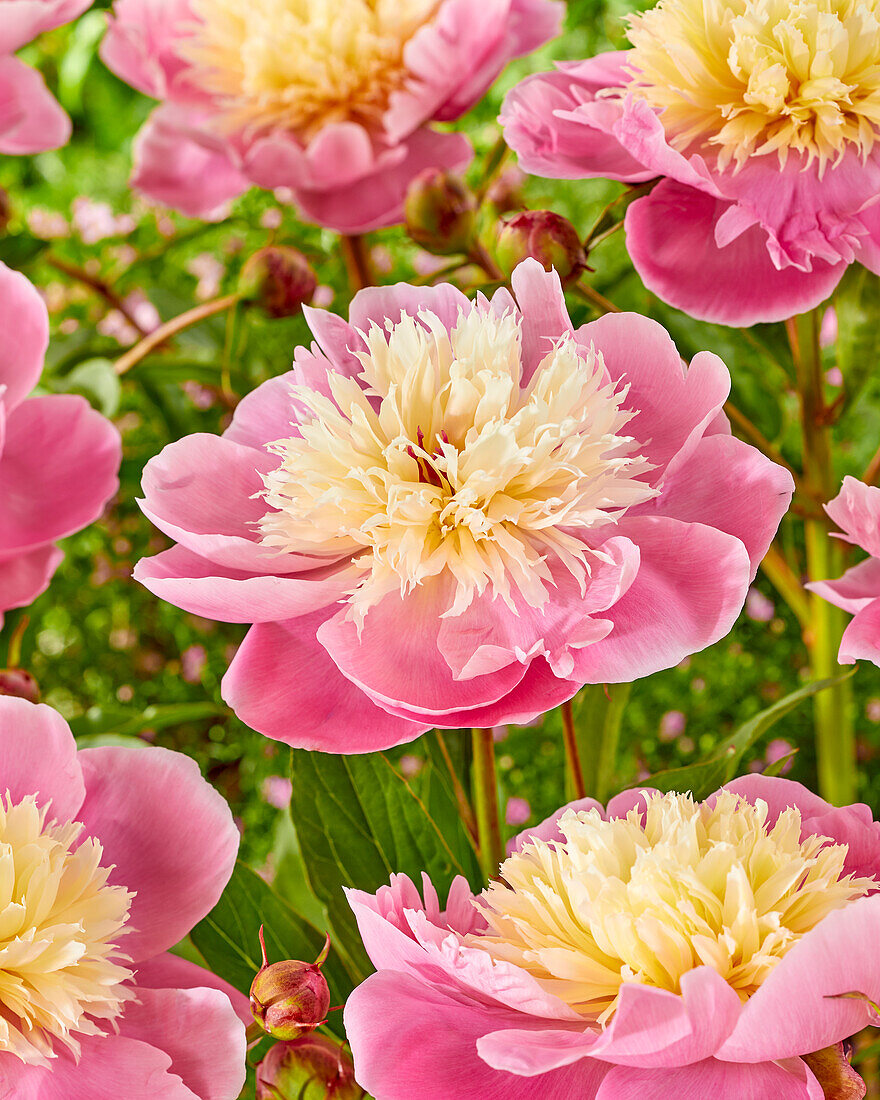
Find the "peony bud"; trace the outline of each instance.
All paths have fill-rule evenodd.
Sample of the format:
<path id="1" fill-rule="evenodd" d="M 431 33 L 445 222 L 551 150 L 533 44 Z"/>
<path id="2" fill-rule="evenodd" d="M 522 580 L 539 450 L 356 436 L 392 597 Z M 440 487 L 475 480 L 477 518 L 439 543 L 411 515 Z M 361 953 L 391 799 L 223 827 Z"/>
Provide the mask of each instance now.
<path id="1" fill-rule="evenodd" d="M 292 1041 L 276 1043 L 257 1067 L 256 1084 L 256 1100 L 361 1100 L 366 1094 L 355 1081 L 353 1063 L 340 1044 L 327 1037 L 314 1035 Z"/>
<path id="2" fill-rule="evenodd" d="M 20 669 L 0 669 L 0 696 L 9 696 L 21 698 L 34 703 L 39 702 L 40 694 L 39 687 L 34 677 L 27 671 Z"/>
<path id="3" fill-rule="evenodd" d="M 496 254 L 502 269 L 509 275 L 519 263 L 530 257 L 537 259 L 546 270 L 555 269 L 564 283 L 576 279 L 587 266 L 587 256 L 579 235 L 573 225 L 566 219 L 550 211 L 525 211 L 504 222 L 500 231 Z"/>
<path id="4" fill-rule="evenodd" d="M 851 1066 L 843 1043 L 838 1043 L 814 1053 L 806 1055 L 803 1059 L 809 1067 L 823 1089 L 825 1100 L 861 1100 L 866 1094 L 867 1088 L 863 1079 Z"/>
<path id="5" fill-rule="evenodd" d="M 291 959 L 268 965 L 262 926 L 260 931 L 263 965 L 253 981 L 250 992 L 250 1004 L 255 1020 L 265 1031 L 276 1039 L 293 1040 L 305 1035 L 325 1023 L 330 1001 L 329 989 L 321 969 L 329 951 L 330 939 L 328 935 L 324 948 L 313 965 Z"/>
<path id="6" fill-rule="evenodd" d="M 301 310 L 303 305 L 311 301 L 317 286 L 317 276 L 304 256 L 296 249 L 285 246 L 270 246 L 260 250 L 249 258 L 243 266 L 238 286 L 245 300 L 258 304 L 272 318 L 295 317 Z"/>
<path id="7" fill-rule="evenodd" d="M 407 231 L 412 239 L 430 252 L 442 255 L 468 252 L 475 232 L 476 222 L 476 202 L 472 193 L 460 179 L 438 169 L 430 168 L 420 173 L 408 188 L 405 204 L 405 218 Z"/>

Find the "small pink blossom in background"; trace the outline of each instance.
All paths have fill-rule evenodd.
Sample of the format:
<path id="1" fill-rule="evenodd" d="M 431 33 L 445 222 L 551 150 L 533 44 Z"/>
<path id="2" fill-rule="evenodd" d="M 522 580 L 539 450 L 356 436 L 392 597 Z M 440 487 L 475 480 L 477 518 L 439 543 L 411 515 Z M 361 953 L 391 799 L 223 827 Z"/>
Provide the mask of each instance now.
<path id="1" fill-rule="evenodd" d="M 219 294 L 222 280 L 226 272 L 226 267 L 220 259 L 213 253 L 204 252 L 198 255 L 187 263 L 187 270 L 197 278 L 196 297 L 202 301 L 210 300 Z"/>
<path id="2" fill-rule="evenodd" d="M 270 229 L 276 229 L 280 227 L 283 222 L 283 211 L 278 207 L 268 209 L 261 215 L 260 224 L 263 228 Z"/>
<path id="3" fill-rule="evenodd" d="M 836 387 L 842 386 L 844 382 L 844 377 L 842 372 L 839 367 L 831 367 L 825 373 L 825 380 L 827 384 Z"/>
<path id="4" fill-rule="evenodd" d="M 422 250 L 417 250 L 414 255 L 412 262 L 415 273 L 420 276 L 427 277 L 436 273 L 448 266 L 448 257 L 444 256 L 437 256 Z"/>
<path id="5" fill-rule="evenodd" d="M 765 759 L 768 765 L 775 764 L 793 752 L 795 746 L 783 738 L 775 738 L 768 743 L 765 754 Z M 790 771 L 793 765 L 793 760 L 789 760 L 782 768 L 780 774 L 785 775 Z"/>
<path id="6" fill-rule="evenodd" d="M 292 796 L 292 784 L 291 780 L 281 776 L 272 775 L 265 778 L 262 787 L 263 799 L 270 805 L 277 809 L 285 809 L 289 806 Z"/>
<path id="7" fill-rule="evenodd" d="M 407 184 L 425 167 L 459 170 L 469 162 L 473 150 L 464 135 L 431 128 L 431 123 L 455 120 L 476 104 L 510 59 L 530 52 L 559 32 L 564 8 L 557 0 L 404 0 L 379 4 L 356 0 L 315 0 L 293 4 L 269 0 L 117 0 L 100 56 L 112 70 L 142 92 L 162 101 L 136 139 L 133 187 L 190 216 L 211 219 L 225 216 L 230 201 L 252 185 L 290 194 L 304 218 L 345 233 L 358 233 L 401 222 Z M 282 15 L 287 36 L 283 53 L 273 47 Z"/>
<path id="8" fill-rule="evenodd" d="M 837 311 L 833 306 L 829 306 L 823 313 L 820 328 L 820 346 L 824 348 L 829 347 L 837 342 L 839 328 Z"/>
<path id="9" fill-rule="evenodd" d="M 757 622 L 768 622 L 772 620 L 775 614 L 775 604 L 759 590 L 753 587 L 749 591 L 746 601 L 745 608 L 747 616 Z"/>
<path id="10" fill-rule="evenodd" d="M 404 777 L 411 778 L 419 774 L 423 767 L 424 762 L 420 757 L 410 754 L 404 754 L 400 759 L 400 770 Z"/>
<path id="11" fill-rule="evenodd" d="M 866 716 L 868 720 L 874 723 L 880 723 L 880 698 L 873 698 L 867 701 L 865 709 Z"/>
<path id="12" fill-rule="evenodd" d="M 866 551 L 869 557 L 846 571 L 839 579 L 813 579 L 805 586 L 824 599 L 854 616 L 842 636 L 838 657 L 840 664 L 852 664 L 859 660 L 868 660 L 880 666 L 880 488 L 867 485 L 848 475 L 837 497 L 825 505 L 825 511 L 841 530 L 835 536 Z"/>
<path id="13" fill-rule="evenodd" d="M 509 727 L 506 725 L 500 725 L 492 728 L 493 742 L 497 744 L 506 741 L 509 735 Z"/>
<path id="14" fill-rule="evenodd" d="M 529 803 L 524 799 L 516 797 L 512 797 L 507 800 L 505 811 L 505 821 L 508 826 L 520 826 L 526 823 L 531 816 L 531 808 Z"/>
<path id="15" fill-rule="evenodd" d="M 79 530 L 96 520 L 118 488 L 117 475 L 121 460 L 121 444 L 118 430 L 78 395 L 27 396 L 39 381 L 49 337 L 48 312 L 38 292 L 23 275 L 0 264 L 0 330 L 6 335 L 0 347 L 0 425 L 5 424 L 5 432 L 0 431 L 0 627 L 4 611 L 29 605 L 48 585 L 63 556 L 55 541 Z"/>
<path id="16" fill-rule="evenodd" d="M 25 155 L 58 148 L 66 144 L 71 134 L 71 121 L 47 88 L 41 74 L 12 55 L 41 34 L 74 20 L 92 5 L 93 0 L 2 0 L 0 28 L 0 154 Z"/>
<path id="17" fill-rule="evenodd" d="M 684 732 L 686 725 L 686 715 L 682 712 L 678 710 L 665 712 L 661 718 L 659 729 L 659 739 L 664 742 L 668 742 L 674 740 Z"/>
<path id="18" fill-rule="evenodd" d="M 7 873 L 22 875 L 14 896 L 27 896 L 29 875 L 48 883 L 64 873 L 63 909 L 53 911 L 47 890 L 40 904 L 28 905 L 19 937 L 3 932 L 4 971 L 18 976 L 14 998 L 0 992 L 4 1021 L 4 1050 L 0 1055 L 0 1079 L 8 1096 L 91 1100 L 106 1095 L 109 1080 L 114 1094 L 132 1100 L 150 1100 L 158 1096 L 191 1100 L 236 1100 L 245 1080 L 245 1023 L 250 1019 L 247 1000 L 215 975 L 168 952 L 215 906 L 232 872 L 239 841 L 228 806 L 201 776 L 197 765 L 185 755 L 157 748 L 100 747 L 79 751 L 66 722 L 52 709 L 11 698 L 0 698 L 0 750 L 5 794 L 3 828 L 15 816 L 3 839 Z M 56 939 L 43 972 L 40 957 L 21 960 L 15 945 L 26 940 L 49 944 Z M 49 1009 L 29 1019 L 21 1013 L 32 1001 L 60 1006 L 57 1022 Z M 53 963 L 57 952 L 68 959 L 63 969 Z"/>
<path id="19" fill-rule="evenodd" d="M 136 221 L 129 214 L 115 215 L 109 204 L 93 200 L 85 196 L 79 196 L 73 200 L 71 224 L 84 244 L 93 244 L 110 237 L 126 236 L 133 232 L 136 227 Z"/>
<path id="20" fill-rule="evenodd" d="M 207 654 L 203 645 L 193 645 L 186 648 L 181 655 L 181 676 L 187 683 L 199 683 L 207 662 Z"/>
<path id="21" fill-rule="evenodd" d="M 312 298 L 312 305 L 316 308 L 321 308 L 328 309 L 335 299 L 335 290 L 331 286 L 324 284 L 319 284 L 316 288 Z"/>
<path id="22" fill-rule="evenodd" d="M 62 213 L 48 211 L 39 207 L 35 207 L 27 212 L 26 218 L 29 230 L 36 236 L 45 240 L 66 238 L 70 236 L 71 230 L 70 224 Z"/>
<path id="23" fill-rule="evenodd" d="M 631 789 L 603 806 L 591 799 L 576 802 L 513 840 L 499 879 L 475 899 L 461 877 L 453 881 L 444 908 L 430 879 L 423 880 L 423 895 L 404 874 L 373 894 L 352 890 L 347 893 L 368 954 L 377 969 L 347 1000 L 344 1020 L 360 1085 L 384 1100 L 467 1100 L 478 1095 L 503 1100 L 707 1100 L 776 1100 L 822 1100 L 823 1091 L 805 1058 L 878 1021 L 871 1007 L 856 991 L 876 1002 L 880 994 L 880 957 L 874 948 L 880 931 L 880 829 L 866 806 L 833 807 L 796 782 L 753 775 L 738 779 L 700 805 L 685 796 Z M 742 918 L 735 925 L 691 900 L 690 890 L 715 892 L 719 873 L 728 884 L 723 902 Z M 751 890 L 767 872 L 792 885 L 758 901 Z M 782 937 L 751 938 L 766 914 L 767 925 L 785 930 Z M 751 857 L 757 842 L 767 862 L 755 873 Z"/>
<path id="24" fill-rule="evenodd" d="M 295 351 L 294 371 L 264 383 L 240 403 L 224 436 L 192 435 L 168 446 L 144 471 L 142 510 L 177 546 L 137 565 L 134 576 L 156 594 L 194 614 L 254 624 L 223 680 L 223 697 L 251 728 L 288 743 L 329 752 L 368 752 L 411 741 L 427 729 L 525 724 L 574 695 L 584 683 L 627 682 L 671 666 L 724 636 L 731 628 L 794 488 L 790 474 L 732 435 L 723 410 L 731 382 L 720 359 L 703 351 L 686 370 L 672 340 L 658 324 L 636 314 L 609 315 L 573 331 L 558 277 L 530 259 L 513 272 L 512 288 L 472 303 L 454 287 L 372 287 L 356 295 L 348 321 L 308 306 L 304 311 L 317 343 Z M 386 442 L 368 463 L 387 466 L 388 501 L 364 492 L 357 473 L 366 458 L 351 443 L 352 418 L 375 418 L 377 400 L 385 419 L 371 421 L 376 440 L 403 416 L 411 443 Z M 483 369 L 499 373 L 490 398 L 504 404 L 497 416 L 475 411 L 478 389 L 469 379 Z M 462 535 L 477 523 L 481 540 L 435 538 L 431 517 L 448 506 Z M 496 499 L 514 511 L 503 533 L 489 517 Z M 447 386 L 442 373 L 457 356 L 461 371 Z M 545 478 L 555 479 L 553 494 L 531 498 Z M 495 437 L 505 427 L 523 435 L 515 445 Z M 316 513 L 312 493 L 339 505 Z M 403 412 L 395 406 L 401 393 L 417 395 Z M 473 545 L 475 560 L 462 563 L 458 548 Z M 486 363 L 470 347 L 499 349 Z M 419 662 L 412 661 L 413 636 L 419 639 Z M 411 341 L 424 345 L 424 356 L 412 355 Z M 552 510 L 566 501 L 558 527 Z"/>

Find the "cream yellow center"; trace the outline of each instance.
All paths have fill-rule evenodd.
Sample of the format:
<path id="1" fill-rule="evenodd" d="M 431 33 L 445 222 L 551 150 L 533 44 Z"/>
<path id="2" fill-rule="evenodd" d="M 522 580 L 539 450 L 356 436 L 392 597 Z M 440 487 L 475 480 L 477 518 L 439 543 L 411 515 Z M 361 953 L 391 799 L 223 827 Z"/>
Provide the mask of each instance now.
<path id="1" fill-rule="evenodd" d="M 521 323 L 511 312 L 501 317 L 478 309 L 461 313 L 452 333 L 429 311 L 363 334 L 369 350 L 359 352 L 363 384 L 335 373 L 328 376 L 333 400 L 301 388 L 294 395 L 304 411 L 300 435 L 269 445 L 281 463 L 266 479 L 265 499 L 272 509 L 261 522 L 263 542 L 280 550 L 352 558 L 363 575 L 351 597 L 351 617 L 360 624 L 368 610 L 394 589 L 404 593 L 443 573 L 455 583 L 450 614 L 458 614 L 488 587 L 512 607 L 516 589 L 534 608 L 545 604 L 552 581 L 548 558 L 558 559 L 583 585 L 600 553 L 588 551 L 579 536 L 592 527 L 615 522 L 627 507 L 653 497 L 655 491 L 634 478 L 650 468 L 623 429 L 634 414 L 621 408 L 626 391 L 609 382 L 600 353 L 578 347 L 568 336 L 550 347 L 526 388 L 521 387 Z"/>
<path id="2" fill-rule="evenodd" d="M 501 865 L 502 882 L 493 882 L 478 902 L 489 925 L 486 933 L 468 937 L 468 942 L 529 971 L 543 986 L 586 1017 L 603 1024 L 614 1013 L 622 984 L 632 981 L 679 993 L 682 974 L 703 964 L 716 970 L 744 1000 L 754 993 L 789 949 L 832 910 L 840 909 L 878 885 L 872 878 L 856 878 L 842 873 L 848 848 L 816 835 L 801 839 L 801 816 L 796 808 L 785 809 L 771 829 L 767 825 L 768 806 L 759 800 L 754 806 L 725 791 L 711 808 L 681 794 L 650 795 L 643 823 L 636 809 L 623 818 L 604 822 L 597 811 L 564 813 L 559 822 L 564 842 L 533 841 Z"/>
<path id="3" fill-rule="evenodd" d="M 79 823 L 47 824 L 47 809 L 38 807 L 33 796 L 13 805 L 8 795 L 0 801 L 0 1050 L 13 1054 L 26 1063 L 47 1065 L 60 1044 L 78 1055 L 78 1036 L 98 1034 L 121 1013 L 124 1003 L 134 995 L 124 984 L 133 974 L 119 962 L 125 960 L 115 945 L 125 927 L 132 896 L 123 888 L 106 884 L 110 870 L 101 866 L 102 847 L 94 838 L 80 842 L 82 827 Z"/>
<path id="4" fill-rule="evenodd" d="M 661 0 L 654 9 L 630 17 L 628 34 L 633 46 L 628 63 L 635 80 L 630 87 L 662 112 L 663 125 L 673 145 L 681 151 L 715 147 L 720 167 L 741 166 L 750 155 L 776 153 L 783 165 L 790 151 L 804 156 L 807 164 L 817 160 L 822 171 L 851 148 L 866 157 L 880 134 L 880 0 Z"/>
<path id="5" fill-rule="evenodd" d="M 218 98 L 225 109 L 225 123 L 229 130 L 281 128 L 306 140 L 328 123 L 350 120 L 377 129 L 393 92 L 404 86 L 407 76 L 403 50 L 416 31 L 432 17 L 440 0 L 192 0 L 192 10 L 199 19 L 183 48 L 184 57 L 196 67 L 195 82 Z"/>

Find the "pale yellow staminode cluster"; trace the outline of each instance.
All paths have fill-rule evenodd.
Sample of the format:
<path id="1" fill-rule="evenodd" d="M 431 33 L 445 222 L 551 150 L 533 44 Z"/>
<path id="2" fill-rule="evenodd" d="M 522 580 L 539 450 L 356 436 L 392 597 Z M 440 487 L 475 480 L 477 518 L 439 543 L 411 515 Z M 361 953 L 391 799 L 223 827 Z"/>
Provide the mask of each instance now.
<path id="1" fill-rule="evenodd" d="M 58 1053 L 58 1044 L 78 1054 L 78 1037 L 100 1033 L 121 1013 L 124 1003 L 134 995 L 124 983 L 133 976 L 122 964 L 116 942 L 123 932 L 132 897 L 124 888 L 107 885 L 109 870 L 101 866 L 102 847 L 92 838 L 79 843 L 82 825 L 47 823 L 47 809 L 38 807 L 33 795 L 14 805 L 8 796 L 0 801 L 0 1051 L 9 1052 L 29 1064 L 45 1064 Z"/>
<path id="2" fill-rule="evenodd" d="M 622 983 L 636 982 L 679 993 L 682 975 L 701 964 L 714 968 L 745 1001 L 762 983 L 788 950 L 827 914 L 866 894 L 877 883 L 842 874 L 847 848 L 814 836 L 800 840 L 801 818 L 797 808 L 786 809 L 772 828 L 767 828 L 767 805 L 759 800 L 754 806 L 730 792 L 723 792 L 713 808 L 694 802 L 689 794 L 650 795 L 643 825 L 637 810 L 620 819 L 604 822 L 597 811 L 565 813 L 558 822 L 565 842 L 532 841 L 502 865 L 502 882 L 492 882 L 479 903 L 488 923 L 488 933 L 469 937 L 467 942 L 529 971 L 544 988 L 587 1017 L 603 1024 L 614 1014 Z"/>
<path id="3" fill-rule="evenodd" d="M 789 152 L 804 154 L 808 163 L 818 160 L 821 171 L 850 149 L 867 156 L 880 134 L 880 0 L 662 0 L 652 10 L 630 17 L 628 35 L 634 47 L 627 60 L 635 82 L 629 87 L 663 112 L 662 119 L 670 143 L 682 151 L 715 146 L 720 167 L 741 166 L 750 155 L 776 153 L 784 165 Z"/>
<path id="4" fill-rule="evenodd" d="M 634 414 L 621 408 L 626 391 L 609 382 L 601 355 L 565 337 L 550 347 L 526 389 L 521 387 L 521 322 L 510 312 L 502 316 L 476 309 L 461 313 L 452 333 L 429 311 L 365 333 L 368 350 L 358 352 L 367 393 L 356 380 L 332 373 L 329 378 L 333 401 L 311 390 L 297 389 L 295 398 L 306 410 L 299 437 L 278 441 L 268 448 L 280 458 L 279 468 L 266 478 L 265 500 L 272 508 L 260 524 L 264 543 L 284 551 L 354 557 L 363 577 L 351 598 L 350 616 L 360 625 L 366 612 L 392 590 L 404 593 L 445 571 L 455 584 L 449 614 L 461 613 L 486 588 L 512 606 L 517 591 L 535 608 L 546 603 L 551 575 L 547 559 L 558 559 L 583 585 L 598 554 L 586 550 L 577 534 L 620 517 L 625 509 L 656 494 L 636 477 L 650 468 L 623 429 Z"/>
<path id="5" fill-rule="evenodd" d="M 223 102 L 228 130 L 282 128 L 306 140 L 328 123 L 351 120 L 373 128 L 378 125 L 393 93 L 404 85 L 407 75 L 403 54 L 407 42 L 436 12 L 438 0 L 191 0 L 198 21 L 183 48 L 184 55 L 196 68 L 196 83 Z"/>

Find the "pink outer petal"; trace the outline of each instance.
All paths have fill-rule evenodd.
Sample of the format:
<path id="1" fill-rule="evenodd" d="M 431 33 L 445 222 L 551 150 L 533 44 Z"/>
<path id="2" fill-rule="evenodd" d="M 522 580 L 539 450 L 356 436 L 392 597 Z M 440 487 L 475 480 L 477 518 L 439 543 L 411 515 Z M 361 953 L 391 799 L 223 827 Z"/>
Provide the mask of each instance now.
<path id="1" fill-rule="evenodd" d="M 491 1032 L 477 1039 L 477 1051 L 482 1060 L 494 1069 L 526 1077 L 542 1077 L 549 1072 L 578 1062 L 587 1057 L 596 1041 L 596 1033 L 589 1031 L 578 1032 L 548 1029 L 537 1030 L 508 1029 Z M 601 1077 L 609 1068 L 606 1064 L 593 1062 L 580 1067 L 586 1074 L 595 1073 Z"/>
<path id="2" fill-rule="evenodd" d="M 625 518 L 619 525 L 619 533 L 631 539 L 641 550 L 641 565 L 636 580 L 621 600 L 604 614 L 616 624 L 608 638 L 576 653 L 573 678 L 591 683 L 627 682 L 677 664 L 686 656 L 707 647 L 728 633 L 744 603 L 752 570 L 745 547 L 738 539 L 709 527 L 663 518 Z"/>
<path id="3" fill-rule="evenodd" d="M 223 622 L 259 623 L 277 621 L 308 613 L 338 602 L 358 583 L 361 574 L 354 568 L 331 566 L 292 576 L 255 575 L 223 568 L 180 546 L 176 546 L 158 555 L 138 561 L 132 576 L 160 598 L 190 613 Z"/>
<path id="4" fill-rule="evenodd" d="M 732 436 L 714 435 L 702 439 L 683 463 L 676 463 L 665 481 L 662 495 L 628 514 L 658 514 L 688 522 L 699 522 L 730 534 L 742 541 L 750 555 L 752 580 L 791 502 L 795 484 L 791 474 L 765 457 L 760 451 Z"/>
<path id="5" fill-rule="evenodd" d="M 824 1100 L 823 1090 L 809 1068 L 799 1059 L 781 1065 L 765 1062 L 754 1065 L 736 1065 L 710 1059 L 690 1066 L 666 1069 L 638 1069 L 617 1067 L 608 1074 L 596 1095 L 596 1100 L 676 1100 L 771 1100 Z"/>
<path id="6" fill-rule="evenodd" d="M 210 988 L 176 989 L 148 989 L 138 984 L 137 1001 L 127 1005 L 120 1027 L 121 1036 L 148 1044 L 169 1055 L 172 1061 L 171 1069 L 200 1100 L 237 1100 L 245 1082 L 246 1050 L 245 1028 L 226 996 L 218 990 Z"/>
<path id="7" fill-rule="evenodd" d="M 248 998 L 228 983 L 209 970 L 176 955 L 166 952 L 146 961 L 139 962 L 137 966 L 137 984 L 139 989 L 196 989 L 207 988 L 220 991 L 227 997 L 241 1022 L 248 1027 L 253 1021 Z"/>
<path id="8" fill-rule="evenodd" d="M 0 328 L 4 335 L 0 351 L 0 389 L 5 388 L 0 400 L 8 413 L 27 396 L 39 380 L 49 339 L 49 325 L 47 309 L 38 291 L 23 274 L 0 263 Z"/>
<path id="9" fill-rule="evenodd" d="M 568 803 L 538 825 L 527 829 L 516 835 L 508 844 L 508 855 L 518 851 L 527 843 L 535 840 L 552 841 L 563 841 L 564 837 L 558 827 L 558 822 L 561 816 L 569 810 L 576 812 L 586 812 L 594 809 L 598 811 L 604 820 L 605 816 L 604 807 L 596 799 L 589 797 Z"/>
<path id="10" fill-rule="evenodd" d="M 0 153 L 12 155 L 27 155 L 58 148 L 66 144 L 71 134 L 71 124 L 69 118 L 49 91 L 40 73 L 11 56 L 0 56 Z"/>
<path id="11" fill-rule="evenodd" d="M 37 546 L 78 531 L 99 517 L 118 487 L 117 475 L 121 460 L 121 441 L 117 429 L 82 398 L 71 394 L 30 398 L 15 409 L 7 422 L 6 444 L 0 460 L 0 513 L 4 517 L 0 537 L 0 551 Z"/>
<path id="12" fill-rule="evenodd" d="M 269 737 L 297 747 L 327 752 L 348 754 L 377 751 L 410 741 L 431 727 L 429 723 L 396 718 L 376 706 L 360 689 L 343 677 L 314 635 L 326 616 L 326 610 L 283 622 L 257 624 L 249 631 L 222 681 L 223 698 L 245 724 Z"/>
<path id="13" fill-rule="evenodd" d="M 187 66 L 177 51 L 182 27 L 193 20 L 189 0 L 115 0 L 107 32 L 100 46 L 100 59 L 119 77 L 143 93 L 157 99 L 166 98 Z"/>
<path id="14" fill-rule="evenodd" d="M 715 243 L 715 226 L 730 204 L 672 180 L 663 180 L 651 193 L 629 206 L 625 220 L 628 248 L 635 267 L 646 287 L 663 300 L 701 320 L 736 326 L 781 320 L 813 308 L 829 296 L 844 273 L 846 263 L 829 264 L 817 259 L 810 273 L 790 267 L 778 271 L 769 256 L 766 232 L 755 224 L 721 249 Z"/>
<path id="15" fill-rule="evenodd" d="M 855 991 L 877 1003 L 880 998 L 880 958 L 875 950 L 880 932 L 880 893 L 857 900 L 827 916 L 791 948 L 745 1005 L 736 1028 L 716 1054 L 721 1060 L 750 1063 L 792 1057 L 822 1049 L 857 1032 L 872 1022 L 872 1012 L 864 1002 L 839 996 Z"/>
<path id="16" fill-rule="evenodd" d="M 3 22 L 0 26 L 0 54 L 13 53 L 42 33 L 62 25 L 75 19 L 92 5 L 93 0 L 3 0 Z"/>
<path id="17" fill-rule="evenodd" d="M 14 552 L 4 560 L 0 560 L 0 625 L 2 625 L 2 612 L 13 608 L 26 607 L 47 588 L 54 573 L 64 556 L 62 552 L 52 544 L 19 554 Z"/>
<path id="18" fill-rule="evenodd" d="M 518 264 L 511 277 L 511 285 L 522 316 L 522 376 L 520 383 L 523 388 L 527 387 L 538 366 L 550 352 L 561 337 L 574 334 L 558 274 L 553 270 L 549 272 L 535 259 L 529 258 Z"/>
<path id="19" fill-rule="evenodd" d="M 221 144 L 208 138 L 200 126 L 200 115 L 164 104 L 155 110 L 137 135 L 134 145 L 134 169 L 130 182 L 132 187 L 160 203 L 179 211 L 189 217 L 212 221 L 222 220 L 228 214 L 230 202 L 249 189 L 250 182 L 233 163 Z"/>
<path id="20" fill-rule="evenodd" d="M 880 557 L 880 488 L 867 485 L 848 475 L 844 479 L 840 493 L 826 505 L 825 509 L 829 516 L 842 530 L 844 539 L 859 546 L 875 557 Z"/>
<path id="21" fill-rule="evenodd" d="M 434 313 L 448 330 L 455 327 L 461 314 L 469 315 L 473 309 L 472 304 L 460 290 L 450 284 L 443 284 L 433 287 L 417 287 L 402 283 L 389 286 L 370 287 L 358 292 L 352 301 L 349 316 L 350 331 L 353 338 L 359 332 L 368 332 L 373 324 L 384 330 L 387 320 L 397 325 L 405 314 L 416 318 L 421 311 Z M 315 314 L 313 310 L 308 318 L 322 347 L 333 358 L 330 341 L 328 336 L 314 328 Z M 345 332 L 340 329 L 335 341 L 337 348 L 345 341 L 345 346 L 356 346 L 349 341 Z"/>
<path id="22" fill-rule="evenodd" d="M 656 322 L 636 314 L 624 313 L 603 317 L 580 328 L 576 334 L 578 342 L 585 347 L 592 345 L 602 354 L 610 377 L 628 388 L 624 407 L 637 412 L 626 428 L 639 442 L 641 454 L 658 468 L 646 477 L 651 484 L 661 483 L 667 465 L 675 458 L 680 462 L 691 453 L 719 415 L 730 392 L 730 375 L 722 361 L 712 353 L 702 352 L 695 356 L 689 367 L 685 366 L 669 334 Z"/>
<path id="23" fill-rule="evenodd" d="M 231 424 L 223 434 L 223 438 L 261 451 L 265 444 L 290 437 L 295 434 L 296 410 L 291 391 L 296 382 L 294 372 L 290 371 L 284 374 L 268 380 L 246 395 L 236 407 Z"/>
<path id="24" fill-rule="evenodd" d="M 574 179 L 602 177 L 628 182 L 645 182 L 658 174 L 634 158 L 613 134 L 613 127 L 624 109 L 621 100 L 594 98 L 602 88 L 626 85 L 629 77 L 621 65 L 628 51 L 601 54 L 577 65 L 559 65 L 561 71 L 537 74 L 522 81 L 505 98 L 499 118 L 507 143 L 517 153 L 520 165 L 527 172 L 544 177 Z"/>
<path id="25" fill-rule="evenodd" d="M 865 608 L 876 599 L 880 597 L 880 559 L 871 557 L 850 568 L 837 580 L 807 582 L 805 587 L 822 598 L 851 614 L 855 614 Z"/>
<path id="26" fill-rule="evenodd" d="M 239 835 L 226 801 L 203 779 L 195 762 L 182 754 L 158 748 L 134 749 L 103 747 L 79 752 L 87 792 L 81 815 L 88 834 L 95 836 L 104 847 L 103 865 L 115 864 L 109 880 L 138 893 L 131 904 L 129 932 L 124 939 L 124 950 L 136 961 L 149 958 L 178 942 L 216 904 L 231 875 L 239 843 Z"/>
<path id="27" fill-rule="evenodd" d="M 380 160 L 371 174 L 343 186 L 332 189 L 294 187 L 295 200 L 300 211 L 307 220 L 345 234 L 359 234 L 402 223 L 404 219 L 403 208 L 407 189 L 414 178 L 423 170 L 430 167 L 452 172 L 462 172 L 473 158 L 473 149 L 468 139 L 462 134 L 422 128 L 416 131 L 406 142 L 402 149 L 403 155 L 392 164 L 382 164 Z"/>
<path id="28" fill-rule="evenodd" d="M 868 660 L 880 666 L 880 599 L 877 599 L 856 614 L 844 632 L 839 650 L 838 661 L 842 664 L 853 664 L 859 660 Z"/>
<path id="29" fill-rule="evenodd" d="M 26 795 L 37 794 L 40 804 L 51 802 L 50 818 L 62 823 L 78 819 L 86 792 L 81 764 L 73 736 L 66 722 L 57 712 L 45 705 L 36 705 L 14 697 L 1 696 L 0 701 L 0 768 L 4 793 L 8 789 L 13 802 L 21 801 Z"/>
<path id="30" fill-rule="evenodd" d="M 477 1055 L 477 1042 L 484 1034 L 514 1022 L 518 1014 L 508 1012 L 496 1013 L 462 999 L 449 996 L 408 975 L 384 972 L 372 975 L 351 994 L 345 1007 L 345 1024 L 354 1057 L 356 1077 L 363 1087 L 384 1100 L 503 1100 L 560 1100 L 591 1100 L 607 1067 L 599 1063 L 584 1062 L 541 1076 L 540 1093 L 536 1093 L 534 1080 L 492 1070 Z M 526 1027 L 530 1018 L 521 1016 Z"/>

